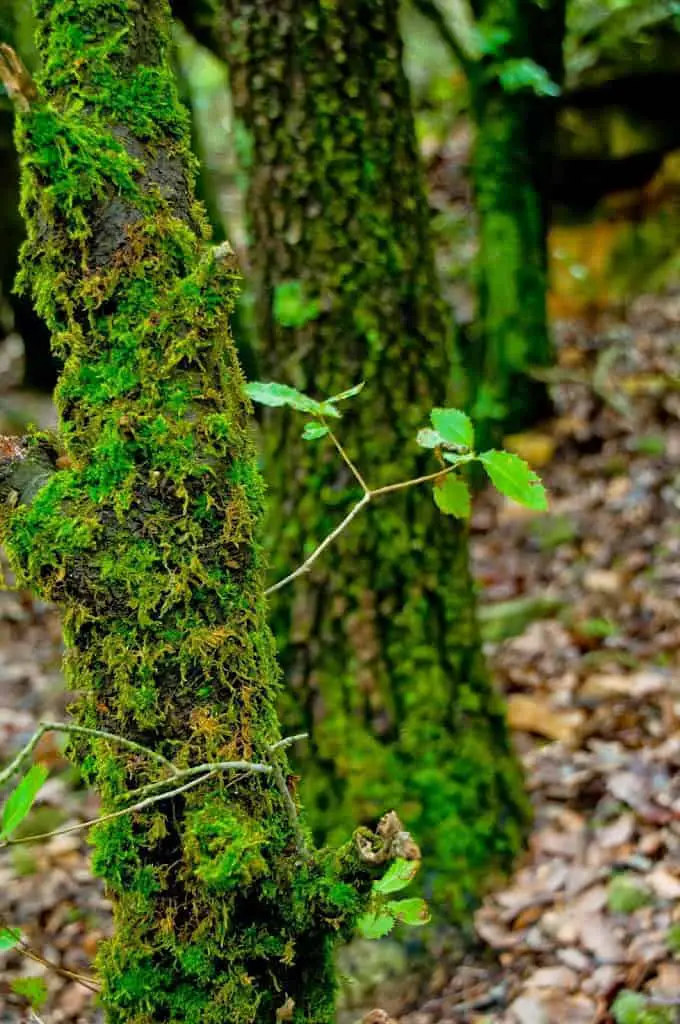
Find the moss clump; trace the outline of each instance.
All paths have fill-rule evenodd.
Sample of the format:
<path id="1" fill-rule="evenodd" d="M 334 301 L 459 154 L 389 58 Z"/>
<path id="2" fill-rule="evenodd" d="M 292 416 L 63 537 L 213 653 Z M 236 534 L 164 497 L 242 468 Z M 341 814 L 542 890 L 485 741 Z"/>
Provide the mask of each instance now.
<path id="1" fill-rule="evenodd" d="M 414 436 L 433 406 L 455 403 L 453 332 L 439 296 L 408 89 L 402 68 L 396 0 L 348 0 L 341 5 L 314 0 L 274 7 L 265 1 L 226 0 L 221 6 L 236 111 L 248 134 L 253 164 L 248 199 L 264 378 L 284 381 L 318 397 L 335 393 L 362 379 L 367 389 L 342 419 L 341 440 L 373 487 L 418 474 L 422 469 Z M 336 839 L 353 819 L 371 820 L 386 799 L 395 803 L 423 843 L 426 869 L 439 909 L 463 916 L 495 870 L 507 868 L 521 845 L 528 817 L 520 773 L 508 740 L 503 708 L 484 667 L 475 619 L 465 531 L 442 519 L 427 489 L 396 493 L 355 520 L 326 558 L 274 599 L 272 621 L 288 686 L 280 699 L 286 724 L 312 733 L 309 755 L 300 762 L 301 790 L 316 836 Z M 267 534 L 275 577 L 285 576 L 332 530 L 360 493 L 332 446 L 300 440 L 300 424 L 276 411 L 264 421 L 265 466 L 272 497 Z"/>
<path id="2" fill-rule="evenodd" d="M 185 767 L 219 759 L 285 760 L 283 753 L 269 754 L 280 735 L 275 706 L 280 684 L 263 599 L 263 558 L 259 538 L 263 490 L 248 426 L 248 408 L 228 326 L 238 279 L 228 248 L 206 249 L 204 214 L 195 202 L 185 119 L 167 62 L 169 12 L 165 0 L 35 0 L 43 68 L 39 100 L 19 119 L 18 140 L 23 166 L 23 209 L 29 231 L 23 254 L 22 285 L 31 289 L 65 365 L 57 389 L 63 469 L 37 438 L 27 453 L 12 449 L 3 466 L 14 478 L 22 465 L 37 465 L 43 476 L 37 494 L 14 488 L 14 509 L 3 516 L 2 532 L 20 581 L 61 606 L 64 618 L 67 682 L 80 695 L 75 714 L 86 725 L 124 734 Z M 288 999 L 298 1024 L 330 1022 L 335 984 L 330 954 L 366 904 L 372 868 L 353 843 L 339 851 L 303 854 L 284 800 L 268 775 L 225 776 L 149 809 L 103 822 L 94 831 L 93 869 L 103 877 L 114 906 L 115 934 L 97 956 L 105 1007 L 111 1024 L 250 1024 L 272 1021 Z M 125 806 L 131 791 L 154 779 L 144 758 L 96 740 L 79 742 L 75 752 L 86 779 L 100 790 L 105 811 Z"/>

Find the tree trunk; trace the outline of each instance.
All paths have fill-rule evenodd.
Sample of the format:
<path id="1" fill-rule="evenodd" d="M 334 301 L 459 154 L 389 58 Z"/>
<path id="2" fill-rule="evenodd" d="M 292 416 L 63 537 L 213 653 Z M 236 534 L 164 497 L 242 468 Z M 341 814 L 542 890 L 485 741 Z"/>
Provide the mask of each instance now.
<path id="1" fill-rule="evenodd" d="M 249 139 L 252 162 L 248 206 L 264 377 L 289 383 L 319 397 L 366 380 L 366 390 L 347 410 L 339 428 L 341 441 L 373 487 L 427 471 L 413 438 L 433 407 L 447 402 L 454 388 L 452 327 L 439 295 L 407 84 L 402 69 L 396 0 L 350 0 L 338 6 L 318 0 L 224 0 L 224 20 L 212 33 L 228 59 L 236 112 Z M 521 845 L 527 817 L 520 773 L 508 739 L 503 704 L 490 682 L 480 651 L 465 530 L 439 515 L 428 488 L 394 494 L 356 520 L 312 570 L 274 598 L 272 619 L 286 679 L 282 713 L 290 728 L 305 727 L 312 735 L 309 755 L 301 761 L 302 791 L 316 835 L 335 839 L 353 819 L 370 820 L 388 797 L 398 803 L 418 835 L 437 898 L 454 914 L 463 913 L 495 869 L 506 868 Z M 329 533 L 359 494 L 331 444 L 301 441 L 301 422 L 276 411 L 264 421 L 264 461 L 271 494 L 268 536 L 276 576 L 286 575 Z"/>
<path id="2" fill-rule="evenodd" d="M 565 27 L 565 6 L 563 0 L 553 0 L 540 6 L 531 0 L 482 0 L 477 6 L 480 27 L 487 33 L 506 32 L 508 39 L 500 51 L 467 66 L 476 132 L 472 169 L 479 230 L 477 347 L 475 380 L 479 381 L 476 397 L 476 413 L 487 422 L 490 435 L 497 434 L 501 425 L 507 431 L 519 430 L 550 413 L 550 403 L 546 385 L 531 377 L 531 370 L 551 365 L 555 359 L 547 320 L 546 297 L 548 285 L 547 238 L 554 136 L 557 101 L 550 95 L 538 95 L 527 87 L 511 93 L 502 87 L 498 71 L 506 61 L 529 58 L 544 69 L 556 85 L 561 85 L 563 74 L 562 44 Z"/>
<path id="3" fill-rule="evenodd" d="M 115 933 L 97 957 L 108 1019 L 116 1024 L 274 1024 L 280 1009 L 298 1024 L 322 1024 L 334 1019 L 333 945 L 348 934 L 365 904 L 376 864 L 404 847 L 398 836 L 360 833 L 337 853 L 310 851 L 283 779 L 287 770 L 275 708 L 280 681 L 265 617 L 260 527 L 262 497 L 240 372 L 227 328 L 238 277 L 227 247 L 207 249 L 204 213 L 194 199 L 187 127 L 167 61 L 169 12 L 163 0 L 34 0 L 44 72 L 39 96 L 3 55 L 3 78 L 19 83 L 19 136 L 28 237 L 23 254 L 23 285 L 30 286 L 65 366 L 56 391 L 64 453 L 55 472 L 55 454 L 46 440 L 2 444 L 3 534 L 21 583 L 60 605 L 64 616 L 67 682 L 78 698 L 77 719 L 89 727 L 116 732 L 171 760 L 177 770 L 221 760 L 259 762 L 263 771 L 219 772 L 201 785 L 147 809 L 113 818 L 97 826 L 93 862 L 114 905 Z M 154 781 L 153 762 L 101 738 L 77 743 L 77 760 L 109 812 L 132 803 L 132 792 Z"/>

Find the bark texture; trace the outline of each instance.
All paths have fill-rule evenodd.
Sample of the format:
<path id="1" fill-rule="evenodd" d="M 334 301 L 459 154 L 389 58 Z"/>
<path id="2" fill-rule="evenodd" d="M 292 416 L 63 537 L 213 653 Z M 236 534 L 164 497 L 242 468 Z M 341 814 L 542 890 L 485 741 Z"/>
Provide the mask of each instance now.
<path id="1" fill-rule="evenodd" d="M 477 346 L 472 382 L 479 381 L 476 398 L 478 415 L 489 423 L 491 439 L 501 427 L 508 431 L 518 430 L 549 414 L 550 403 L 546 385 L 531 377 L 531 370 L 551 365 L 555 359 L 547 317 L 546 298 L 548 286 L 547 235 L 557 98 L 534 93 L 529 86 L 512 92 L 502 86 L 499 70 L 512 60 L 532 59 L 560 87 L 563 77 L 562 45 L 565 31 L 565 0 L 550 0 L 540 5 L 530 0 L 480 0 L 475 4 L 479 27 L 487 39 L 502 33 L 506 40 L 498 50 L 466 65 L 476 130 L 472 169 L 479 229 Z"/>
<path id="2" fill-rule="evenodd" d="M 335 393 L 362 379 L 367 387 L 339 425 L 340 438 L 372 487 L 414 475 L 424 468 L 413 438 L 433 407 L 450 400 L 454 383 L 451 326 L 439 296 L 407 83 L 402 69 L 396 0 L 349 0 L 340 4 L 316 0 L 222 0 L 221 15 L 203 36 L 217 42 L 226 56 L 250 174 L 248 207 L 264 379 L 281 380 L 318 396 Z M 520 773 L 508 740 L 503 705 L 492 686 L 481 655 L 464 530 L 439 515 L 428 488 L 394 494 L 358 518 L 310 573 L 273 597 L 272 621 L 287 682 L 281 705 L 287 726 L 311 731 L 310 756 L 300 764 L 302 794 L 317 836 L 335 840 L 353 819 L 370 820 L 388 797 L 399 805 L 424 846 L 425 873 L 439 909 L 462 915 L 495 871 L 507 867 L 520 846 L 527 818 Z M 287 574 L 332 530 L 359 492 L 331 444 L 301 441 L 301 421 L 276 411 L 263 421 L 264 456 L 271 506 L 267 530 L 275 578 Z"/>
<path id="3" fill-rule="evenodd" d="M 23 168 L 23 209 L 28 228 L 21 283 L 31 289 L 64 365 L 57 389 L 63 459 L 43 439 L 0 446 L 0 494 L 6 499 L 1 529 L 20 582 L 60 605 L 64 616 L 67 685 L 80 694 L 76 716 L 86 725 L 119 733 L 165 755 L 179 768 L 221 759 L 267 760 L 287 772 L 284 753 L 269 750 L 280 737 L 275 705 L 280 683 L 265 615 L 260 528 L 262 493 L 238 365 L 227 325 L 238 276 L 227 248 L 208 248 L 203 210 L 196 203 L 186 120 L 167 61 L 169 10 L 163 0 L 34 0 L 43 68 L 39 97 L 19 118 L 18 139 Z M 225 775 L 156 807 L 102 823 L 95 830 L 93 864 L 114 904 L 115 934 L 97 956 L 105 1009 L 112 1024 L 274 1024 L 280 1010 L 298 1024 L 324 1024 L 334 1019 L 333 945 L 349 934 L 392 837 L 361 833 L 339 851 L 302 852 L 286 798 L 267 775 Z M 144 758 L 95 740 L 79 743 L 75 752 L 86 778 L 101 792 L 105 811 L 127 805 L 131 791 L 155 779 Z"/>

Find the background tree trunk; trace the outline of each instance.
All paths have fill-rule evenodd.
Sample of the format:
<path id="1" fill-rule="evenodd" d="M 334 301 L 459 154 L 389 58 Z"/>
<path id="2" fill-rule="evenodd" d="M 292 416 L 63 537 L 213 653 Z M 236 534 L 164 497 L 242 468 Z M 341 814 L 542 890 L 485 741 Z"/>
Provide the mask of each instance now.
<path id="1" fill-rule="evenodd" d="M 342 442 L 373 486 L 413 476 L 424 468 L 413 438 L 433 407 L 445 403 L 453 393 L 453 342 L 451 322 L 440 298 L 429 238 L 429 222 L 393 0 L 350 0 L 338 7 L 315 0 L 272 4 L 262 0 L 224 0 L 223 20 L 211 32 L 228 61 L 236 112 L 249 136 L 252 159 L 248 202 L 263 374 L 322 397 L 365 379 L 366 390 L 348 409 L 339 429 Z M 393 495 L 358 519 L 311 572 L 274 597 L 272 619 L 287 683 L 282 704 L 287 725 L 311 731 L 310 756 L 301 761 L 302 790 L 317 836 L 336 838 L 353 819 L 370 820 L 388 797 L 401 806 L 420 840 L 436 897 L 461 914 L 495 869 L 507 867 L 520 846 L 527 818 L 520 773 L 508 739 L 502 703 L 491 684 L 481 655 L 464 529 L 441 517 L 427 488 Z M 264 458 L 271 499 L 268 536 L 276 576 L 286 575 L 336 525 L 358 492 L 330 444 L 301 441 L 301 422 L 277 411 L 263 422 Z"/>
<path id="2" fill-rule="evenodd" d="M 472 382 L 478 381 L 476 410 L 480 418 L 490 420 L 488 433 L 518 430 L 550 414 L 550 403 L 546 386 L 530 376 L 530 369 L 552 365 L 554 357 L 547 316 L 548 264 L 547 241 L 557 99 L 549 95 L 537 95 L 529 86 L 512 92 L 502 86 L 498 70 L 509 60 L 532 59 L 560 87 L 563 79 L 562 45 L 565 31 L 565 0 L 552 0 L 540 5 L 530 0 L 480 0 L 475 6 L 480 30 L 490 39 L 492 33 L 505 33 L 508 39 L 499 50 L 466 65 L 476 132 L 472 168 L 479 232 L 477 345 Z"/>
<path id="3" fill-rule="evenodd" d="M 194 200 L 186 122 L 167 61 L 169 10 L 163 0 L 34 0 L 43 62 L 42 98 L 26 92 L 19 133 L 28 239 L 23 254 L 23 285 L 30 286 L 65 365 L 56 391 L 65 456 L 43 487 L 11 486 L 30 463 L 44 482 L 50 449 L 44 440 L 3 446 L 2 492 L 9 501 L 2 530 L 20 581 L 61 606 L 64 616 L 67 682 L 79 694 L 78 721 L 128 737 L 169 758 L 179 769 L 224 759 L 266 762 L 286 772 L 285 755 L 270 749 L 280 736 L 274 702 L 280 688 L 263 598 L 259 527 L 263 501 L 239 370 L 226 322 L 234 301 L 236 270 L 224 247 L 206 252 L 204 213 Z M 114 904 L 115 934 L 97 957 L 108 1018 L 115 1023 L 273 1024 L 284 1004 L 297 1024 L 322 1024 L 334 1018 L 333 944 L 350 933 L 357 914 L 364 909 L 373 871 L 363 853 L 388 855 L 385 837 L 361 836 L 338 852 L 307 853 L 286 792 L 273 785 L 273 774 L 225 774 L 155 807 L 98 825 L 93 862 Z M 132 791 L 155 780 L 152 763 L 103 739 L 79 743 L 76 753 L 85 777 L 99 789 L 107 812 L 132 802 Z"/>

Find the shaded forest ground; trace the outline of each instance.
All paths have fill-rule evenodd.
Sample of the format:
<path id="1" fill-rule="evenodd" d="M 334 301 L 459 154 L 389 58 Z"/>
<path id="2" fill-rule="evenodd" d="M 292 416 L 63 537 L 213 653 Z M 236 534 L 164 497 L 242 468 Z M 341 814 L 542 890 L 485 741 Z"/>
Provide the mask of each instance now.
<path id="1" fill-rule="evenodd" d="M 611 1021 L 610 1009 L 620 989 L 647 992 L 661 1004 L 680 1000 L 680 894 L 680 384 L 675 365 L 680 347 L 680 291 L 637 299 L 625 311 L 602 313 L 596 323 L 558 323 L 560 354 L 554 389 L 558 415 L 541 429 L 510 442 L 539 466 L 552 497 L 549 514 L 528 513 L 483 494 L 473 520 L 474 563 L 481 594 L 487 646 L 497 681 L 508 697 L 511 722 L 524 759 L 536 815 L 529 851 L 505 889 L 491 894 L 475 917 L 479 944 L 454 971 L 443 961 L 426 977 L 414 976 L 403 961 L 375 989 L 350 987 L 349 1003 L 360 1003 L 372 1024 L 398 1019 L 404 1024 L 491 1020 L 500 1024 L 589 1024 Z M 0 852 L 0 915 L 3 923 L 19 924 L 33 951 L 66 972 L 88 975 L 91 955 L 110 924 L 106 902 L 88 872 L 86 841 L 79 832 Z M 0 593 L 0 760 L 7 760 L 43 717 L 62 717 L 66 702 L 59 673 L 60 631 L 54 611 L 20 594 Z M 44 974 L 50 996 L 42 1015 L 46 1024 L 92 1020 L 91 993 L 76 980 L 18 953 L 0 954 L 0 1023 L 23 1019 L 22 1000 L 8 990 L 16 975 Z M 96 801 L 80 789 L 59 748 L 50 741 L 39 750 L 54 771 L 25 831 L 43 832 L 96 815 Z M 3 430 L 10 431 L 25 397 L 10 393 L 0 396 Z M 48 405 L 30 414 L 50 419 Z M 362 1016 L 358 1009 L 349 1009 L 348 1021 Z"/>

